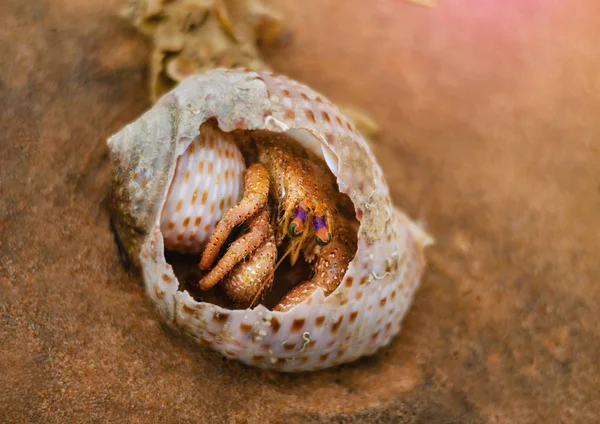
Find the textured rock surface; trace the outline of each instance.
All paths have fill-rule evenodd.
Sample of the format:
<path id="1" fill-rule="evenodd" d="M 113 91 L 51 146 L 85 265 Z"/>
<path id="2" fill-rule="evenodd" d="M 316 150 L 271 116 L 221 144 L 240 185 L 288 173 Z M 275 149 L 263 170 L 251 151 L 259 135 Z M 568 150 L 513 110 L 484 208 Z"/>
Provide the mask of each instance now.
<path id="1" fill-rule="evenodd" d="M 427 253 L 431 264 L 399 338 L 377 355 L 355 364 L 313 374 L 290 376 L 266 373 L 230 362 L 161 327 L 136 275 L 121 269 L 103 204 L 108 178 L 105 138 L 148 108 L 146 79 L 147 45 L 133 30 L 114 16 L 120 1 L 48 0 L 4 0 L 0 5 L 0 333 L 0 422 L 440 422 L 594 422 L 600 419 L 599 327 L 600 229 L 600 104 L 599 3 L 593 2 L 485 1 L 468 4 L 455 0 L 440 1 L 437 10 L 393 0 L 376 2 L 320 0 L 279 2 L 296 34 L 294 44 L 272 62 L 275 68 L 305 82 L 334 99 L 367 108 L 381 124 L 383 137 L 374 147 L 398 205 L 425 221 L 439 243 Z"/>

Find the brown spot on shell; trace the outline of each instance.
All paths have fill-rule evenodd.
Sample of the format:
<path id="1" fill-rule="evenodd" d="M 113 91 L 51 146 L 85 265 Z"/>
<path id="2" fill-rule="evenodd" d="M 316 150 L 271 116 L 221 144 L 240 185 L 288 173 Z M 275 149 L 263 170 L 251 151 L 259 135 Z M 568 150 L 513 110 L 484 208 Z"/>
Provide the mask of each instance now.
<path id="1" fill-rule="evenodd" d="M 353 284 L 353 278 L 354 277 L 351 276 L 347 277 L 345 284 L 346 287 L 351 287 Z"/>
<path id="2" fill-rule="evenodd" d="M 280 328 L 281 326 L 281 325 L 278 319 L 274 317 L 273 316 L 271 320 L 270 321 L 273 335 L 274 334 L 276 334 Z"/>
<path id="3" fill-rule="evenodd" d="M 387 297 L 385 297 L 381 299 L 380 302 L 380 307 L 384 307 L 387 301 Z"/>
<path id="4" fill-rule="evenodd" d="M 321 115 L 324 120 L 329 123 L 331 122 L 331 119 L 329 115 L 326 111 L 322 111 Z M 317 99 L 319 99 L 318 97 Z"/>
<path id="5" fill-rule="evenodd" d="M 319 327 L 323 324 L 325 320 L 325 316 L 321 315 L 323 316 L 318 316 L 315 321 L 315 325 Z"/>
<path id="6" fill-rule="evenodd" d="M 363 285 L 367 283 L 368 281 L 368 276 L 366 275 L 364 275 L 361 279 L 359 283 L 361 285 Z"/>
<path id="7" fill-rule="evenodd" d="M 215 312 L 213 315 L 213 321 L 220 323 L 224 323 L 229 319 L 230 315 L 229 313 L 221 312 Z"/>
<path id="8" fill-rule="evenodd" d="M 208 192 L 206 191 L 204 191 L 202 195 L 201 204 L 204 205 L 206 203 L 208 195 Z"/>
<path id="9" fill-rule="evenodd" d="M 190 217 L 186 217 L 183 222 L 183 226 L 186 227 L 188 226 L 190 221 Z"/>
<path id="10" fill-rule="evenodd" d="M 306 109 L 305 112 L 306 118 L 313 123 L 316 123 L 315 116 L 312 110 L 308 109 Z"/>
<path id="11" fill-rule="evenodd" d="M 191 307 L 184 303 L 183 304 L 182 309 L 189 315 L 193 315 L 195 313 L 195 309 Z"/>
<path id="12" fill-rule="evenodd" d="M 325 353 L 327 354 L 321 354 L 319 358 L 320 362 L 325 362 L 327 359 L 329 355 L 329 353 Z"/>
<path id="13" fill-rule="evenodd" d="M 162 278 L 165 282 L 170 283 L 172 282 L 172 280 L 170 276 L 166 274 L 164 274 L 163 273 Z"/>
<path id="14" fill-rule="evenodd" d="M 298 319 L 294 319 L 291 329 L 292 332 L 297 332 L 301 330 L 303 328 L 306 321 L 306 319 L 304 318 L 296 318 Z"/>
<path id="15" fill-rule="evenodd" d="M 302 98 L 306 101 L 310 101 L 310 99 L 306 93 L 302 93 L 300 94 Z"/>
<path id="16" fill-rule="evenodd" d="M 172 230 L 174 228 L 175 224 L 174 222 L 169 222 L 168 225 L 168 230 Z"/>
<path id="17" fill-rule="evenodd" d="M 208 165 L 208 167 L 207 171 L 208 175 L 212 175 L 213 170 L 213 166 L 214 166 L 212 162 L 211 161 Z"/>
<path id="18" fill-rule="evenodd" d="M 296 343 L 287 341 L 289 342 L 284 342 L 283 345 L 282 345 L 285 350 L 289 351 L 293 350 L 296 346 Z"/>
<path id="19" fill-rule="evenodd" d="M 338 330 L 343 320 L 344 316 L 342 314 L 337 321 L 332 325 L 331 329 L 332 333 L 336 333 Z"/>
<path id="20" fill-rule="evenodd" d="M 240 329 L 243 333 L 247 333 L 251 331 L 252 329 L 252 325 L 244 323 L 241 323 L 240 325 Z"/>
<path id="21" fill-rule="evenodd" d="M 194 226 L 197 227 L 199 226 L 202 220 L 202 218 L 203 217 L 200 216 L 196 217 L 196 218 L 194 222 Z"/>
<path id="22" fill-rule="evenodd" d="M 292 109 L 286 109 L 285 112 L 285 116 L 284 114 L 285 119 L 290 120 L 294 120 L 295 118 L 295 111 Z"/>
<path id="23" fill-rule="evenodd" d="M 353 311 L 350 315 L 349 317 L 350 323 L 354 323 L 355 319 L 356 320 L 358 313 L 358 311 Z"/>
<path id="24" fill-rule="evenodd" d="M 155 295 L 158 299 L 162 299 L 163 298 L 165 294 L 164 291 L 162 291 L 159 285 L 160 284 L 155 284 L 153 288 L 154 293 Z"/>
<path id="25" fill-rule="evenodd" d="M 194 190 L 191 197 L 191 205 L 193 206 L 195 204 L 197 196 L 197 189 L 194 189 Z"/>
<path id="26" fill-rule="evenodd" d="M 221 198 L 219 205 L 219 209 L 222 211 L 224 209 L 224 205 L 225 199 L 223 198 Z"/>
<path id="27" fill-rule="evenodd" d="M 179 200 L 176 205 L 175 212 L 179 212 L 180 208 L 181 209 L 183 202 L 183 200 Z"/>

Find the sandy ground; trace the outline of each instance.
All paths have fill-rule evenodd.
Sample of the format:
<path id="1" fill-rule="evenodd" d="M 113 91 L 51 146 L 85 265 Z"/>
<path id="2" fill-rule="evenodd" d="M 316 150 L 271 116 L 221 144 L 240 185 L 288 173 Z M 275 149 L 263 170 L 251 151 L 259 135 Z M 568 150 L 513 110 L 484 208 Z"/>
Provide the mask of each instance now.
<path id="1" fill-rule="evenodd" d="M 299 422 L 523 423 L 544 422 L 600 422 L 598 353 L 600 349 L 600 216 L 600 3 L 595 0 L 568 2 L 533 0 L 480 1 L 438 0 L 438 9 L 428 9 L 398 0 L 332 0 L 278 1 L 296 34 L 293 45 L 270 60 L 277 69 L 307 83 L 339 102 L 353 103 L 373 112 L 384 133 L 374 148 L 391 185 L 395 202 L 426 225 L 439 241 L 428 253 L 430 266 L 400 336 L 377 355 L 354 364 L 312 374 L 280 376 L 232 363 L 161 326 L 137 275 L 121 268 L 103 202 L 109 185 L 105 139 L 147 108 L 147 45 L 127 24 L 115 16 L 120 0 L 3 0 L 0 4 L 0 394 L 1 423 L 133 422 Z"/>

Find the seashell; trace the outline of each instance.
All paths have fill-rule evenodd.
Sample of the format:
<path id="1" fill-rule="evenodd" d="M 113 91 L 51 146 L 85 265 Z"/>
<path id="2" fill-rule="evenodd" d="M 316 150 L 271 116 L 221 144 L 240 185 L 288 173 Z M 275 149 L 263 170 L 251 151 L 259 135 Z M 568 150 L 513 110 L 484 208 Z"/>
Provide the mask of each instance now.
<path id="1" fill-rule="evenodd" d="M 159 100 L 150 110 L 108 140 L 113 170 L 113 197 L 115 228 L 129 256 L 140 268 L 148 294 L 167 323 L 226 356 L 253 366 L 287 372 L 314 370 L 352 361 L 375 352 L 397 334 L 419 284 L 424 267 L 424 248 L 433 240 L 393 204 L 383 174 L 367 144 L 356 129 L 331 102 L 311 89 L 286 77 L 267 72 L 215 69 L 186 79 Z M 323 159 L 336 178 L 339 190 L 349 196 L 359 223 L 357 251 L 339 286 L 327 298 L 319 288 L 304 302 L 285 312 L 273 311 L 261 304 L 252 309 L 234 309 L 206 301 L 197 301 L 176 275 L 173 266 L 165 259 L 165 243 L 172 238 L 164 235 L 164 209 L 173 207 L 168 190 L 177 186 L 180 176 L 177 165 L 184 162 L 191 146 L 212 119 L 222 132 L 262 130 L 286 134 Z M 237 163 L 235 170 L 237 188 L 229 187 L 231 194 L 239 193 L 241 166 Z M 211 225 L 219 218 L 210 215 Z M 215 167 L 220 164 L 218 157 L 213 162 Z"/>
<path id="2" fill-rule="evenodd" d="M 186 154 L 180 155 L 162 212 L 160 226 L 166 249 L 185 253 L 199 253 L 207 242 L 222 214 L 241 198 L 245 163 L 240 151 L 229 134 L 214 130 L 210 124 L 204 124 L 200 129 L 200 134 L 187 146 Z"/>

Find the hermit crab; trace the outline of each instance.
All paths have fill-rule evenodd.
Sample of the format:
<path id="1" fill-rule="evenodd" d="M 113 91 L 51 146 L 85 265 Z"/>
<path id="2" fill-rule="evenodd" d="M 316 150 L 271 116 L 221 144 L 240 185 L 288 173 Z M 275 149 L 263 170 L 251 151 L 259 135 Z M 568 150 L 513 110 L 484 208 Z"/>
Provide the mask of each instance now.
<path id="1" fill-rule="evenodd" d="M 425 264 L 423 250 L 432 239 L 391 202 L 388 186 L 371 150 L 358 131 L 328 99 L 304 85 L 272 72 L 237 69 L 214 69 L 187 78 L 160 99 L 150 110 L 108 140 L 113 171 L 113 204 L 115 228 L 129 257 L 140 267 L 147 292 L 166 322 L 225 355 L 254 366 L 288 372 L 320 369 L 355 360 L 385 346 L 398 331 L 416 290 Z"/>

